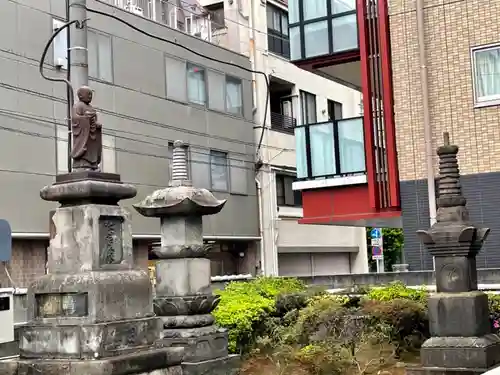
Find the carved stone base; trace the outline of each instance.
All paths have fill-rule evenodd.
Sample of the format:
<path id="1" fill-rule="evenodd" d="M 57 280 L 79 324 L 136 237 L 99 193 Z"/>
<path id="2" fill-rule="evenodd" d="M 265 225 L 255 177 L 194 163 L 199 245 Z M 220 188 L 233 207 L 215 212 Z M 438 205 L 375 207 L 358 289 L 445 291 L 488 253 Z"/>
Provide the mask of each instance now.
<path id="1" fill-rule="evenodd" d="M 117 356 L 151 348 L 159 338 L 159 326 L 160 322 L 157 317 L 150 318 L 84 325 L 35 325 L 31 324 L 22 328 L 20 340 L 20 357 L 26 359 L 63 359 L 92 360 Z"/>
<path id="2" fill-rule="evenodd" d="M 29 360 L 21 359 L 0 361 L 0 374 L 5 375 L 24 375 L 29 374 L 52 375 L 151 375 L 182 375 L 182 369 L 181 364 L 183 352 L 182 348 L 164 348 L 155 350 L 139 351 L 129 354 L 102 360 L 89 360 L 85 361 L 69 360 Z"/>
<path id="3" fill-rule="evenodd" d="M 489 334 L 481 337 L 432 337 L 424 342 L 421 349 L 421 362 L 423 367 L 455 368 L 474 369 L 488 369 L 493 367 L 500 363 L 500 337 L 495 334 Z"/>
<path id="4" fill-rule="evenodd" d="M 211 360 L 196 362 L 182 362 L 183 375 L 208 375 L 206 374 L 215 375 L 235 375 L 239 373 L 241 363 L 241 359 L 239 355 L 230 355 L 225 357 Z"/>
<path id="5" fill-rule="evenodd" d="M 165 329 L 163 332 L 163 338 L 159 341 L 159 345 L 169 347 L 185 347 L 184 361 L 189 362 L 196 362 L 226 357 L 228 354 L 228 338 L 227 331 L 212 325 L 207 327 L 183 329 Z"/>

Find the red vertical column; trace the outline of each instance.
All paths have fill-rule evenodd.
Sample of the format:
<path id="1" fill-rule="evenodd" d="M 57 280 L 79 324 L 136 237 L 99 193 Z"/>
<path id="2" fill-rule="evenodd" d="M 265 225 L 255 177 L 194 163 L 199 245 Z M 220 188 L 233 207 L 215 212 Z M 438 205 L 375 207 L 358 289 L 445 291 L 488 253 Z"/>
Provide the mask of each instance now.
<path id="1" fill-rule="evenodd" d="M 393 106 L 393 94 L 391 62 L 390 39 L 389 21 L 387 0 L 377 0 L 378 12 L 378 27 L 382 84 L 382 94 L 386 141 L 388 178 L 389 186 L 389 199 L 390 207 L 400 207 L 400 202 L 399 179 L 396 140 L 394 115 Z"/>
<path id="2" fill-rule="evenodd" d="M 365 149 L 366 167 L 369 197 L 369 202 L 372 209 L 377 210 L 380 205 L 378 190 L 379 188 L 377 181 L 374 140 L 373 115 L 372 89 L 370 73 L 370 58 L 367 13 L 367 0 L 357 0 L 357 18 L 359 42 L 361 69 L 361 80 L 363 104 L 364 113 L 363 118 Z"/>

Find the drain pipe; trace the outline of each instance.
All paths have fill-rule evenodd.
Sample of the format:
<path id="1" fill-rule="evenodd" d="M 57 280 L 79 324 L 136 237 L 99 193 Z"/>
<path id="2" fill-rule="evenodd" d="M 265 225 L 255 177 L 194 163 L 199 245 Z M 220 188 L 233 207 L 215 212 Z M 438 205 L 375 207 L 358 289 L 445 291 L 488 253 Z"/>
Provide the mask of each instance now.
<path id="1" fill-rule="evenodd" d="M 257 191 L 258 206 L 259 214 L 259 234 L 261 239 L 260 242 L 260 263 L 261 274 L 263 274 L 265 269 L 264 243 L 263 217 L 262 191 L 262 187 L 260 182 L 258 178 L 256 176 L 255 180 Z"/>
<path id="2" fill-rule="evenodd" d="M 420 62 L 421 84 L 423 107 L 423 115 L 424 135 L 426 156 L 427 176 L 428 193 L 429 207 L 430 225 L 433 225 L 436 221 L 436 203 L 435 180 L 433 159 L 434 153 L 432 146 L 432 130 L 430 121 L 429 102 L 428 76 L 425 45 L 424 22 L 424 0 L 416 0 L 417 29 L 418 31 L 419 58 Z"/>

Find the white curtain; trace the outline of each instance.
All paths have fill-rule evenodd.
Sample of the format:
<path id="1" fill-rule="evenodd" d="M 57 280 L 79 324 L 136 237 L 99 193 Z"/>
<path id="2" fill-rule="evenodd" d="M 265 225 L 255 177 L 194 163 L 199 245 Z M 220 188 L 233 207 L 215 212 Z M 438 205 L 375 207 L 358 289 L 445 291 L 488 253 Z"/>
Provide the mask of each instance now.
<path id="1" fill-rule="evenodd" d="M 500 49 L 490 49 L 492 50 L 479 51 L 475 53 L 475 63 L 476 67 L 475 71 L 476 79 L 476 93 L 478 101 L 491 99 L 496 97 L 500 97 Z"/>
<path id="2" fill-rule="evenodd" d="M 322 176 L 333 175 L 337 173 L 335 163 L 335 152 L 333 128 L 333 123 L 326 123 L 310 126 L 310 142 L 311 158 L 312 176 Z"/>
<path id="3" fill-rule="evenodd" d="M 202 105 L 205 105 L 206 101 L 206 97 L 205 74 L 204 69 L 199 67 L 188 64 L 188 99 L 190 102 Z"/>

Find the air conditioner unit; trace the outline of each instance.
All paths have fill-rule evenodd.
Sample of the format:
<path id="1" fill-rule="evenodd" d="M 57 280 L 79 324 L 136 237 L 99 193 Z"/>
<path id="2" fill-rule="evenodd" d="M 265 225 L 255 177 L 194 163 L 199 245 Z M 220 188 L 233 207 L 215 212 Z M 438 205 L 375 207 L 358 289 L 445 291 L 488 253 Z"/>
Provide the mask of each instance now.
<path id="1" fill-rule="evenodd" d="M 144 17 L 144 13 L 142 8 L 136 5 L 131 4 L 127 4 L 129 5 L 126 5 L 125 10 L 129 11 L 131 13 L 142 16 Z"/>
<path id="2" fill-rule="evenodd" d="M 2 322 L 0 325 L 0 344 L 14 341 L 14 313 L 13 292 L 13 288 L 0 288 L 0 322 Z"/>

